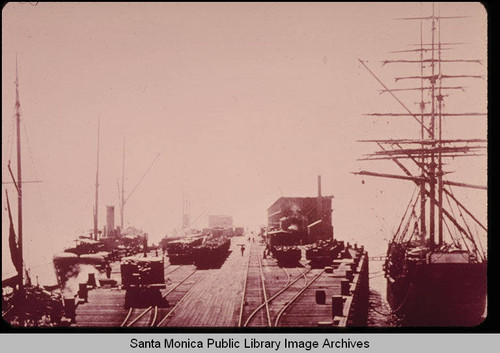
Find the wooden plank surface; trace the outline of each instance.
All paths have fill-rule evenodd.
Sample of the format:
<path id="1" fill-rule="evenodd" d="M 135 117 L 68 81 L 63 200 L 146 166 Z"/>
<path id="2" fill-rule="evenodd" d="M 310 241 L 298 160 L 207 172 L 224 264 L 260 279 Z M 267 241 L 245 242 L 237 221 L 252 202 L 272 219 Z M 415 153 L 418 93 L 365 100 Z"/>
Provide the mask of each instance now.
<path id="1" fill-rule="evenodd" d="M 213 269 L 209 270 L 206 276 L 188 292 L 184 301 L 175 309 L 165 326 L 174 327 L 232 327 L 237 325 L 244 280 L 249 253 L 249 243 L 244 239 L 240 237 L 238 238 L 232 238 L 230 255 L 220 269 Z M 239 243 L 245 243 L 246 249 L 242 257 Z"/>
<path id="2" fill-rule="evenodd" d="M 169 307 L 159 309 L 157 324 L 168 313 L 168 318 L 162 321 L 161 326 L 178 327 L 237 327 L 240 313 L 244 285 L 251 253 L 261 257 L 268 299 L 287 284 L 287 271 L 293 280 L 309 269 L 305 261 L 302 268 L 292 268 L 284 270 L 276 265 L 276 261 L 270 258 L 262 259 L 264 246 L 256 242 L 249 243 L 247 238 L 232 238 L 230 255 L 220 269 L 196 271 L 194 265 L 169 266 L 167 257 L 165 263 L 166 286 L 161 291 L 162 295 L 167 295 Z M 317 327 L 320 322 L 330 322 L 335 321 L 342 325 L 349 324 L 347 319 L 352 297 L 344 297 L 344 311 L 343 316 L 332 318 L 332 296 L 341 294 L 340 283 L 345 277 L 345 273 L 353 259 L 349 258 L 335 261 L 333 273 L 322 273 L 282 315 L 279 326 L 292 327 Z M 119 288 L 120 280 L 119 263 L 113 263 L 111 277 L 117 281 L 118 287 L 102 286 L 89 291 L 87 303 L 77 305 L 75 326 L 94 327 L 120 327 L 128 312 L 125 306 L 125 291 Z M 270 306 L 270 310 L 273 322 L 280 307 L 287 303 L 303 284 L 304 280 L 300 279 L 290 290 L 277 297 Z M 247 295 L 251 292 L 255 303 L 248 303 L 244 308 L 248 313 L 262 302 L 261 285 L 254 276 L 247 285 Z M 316 304 L 316 293 L 319 289 L 326 292 L 326 300 L 324 304 Z M 178 287 L 175 287 L 193 271 L 195 273 Z M 241 253 L 240 243 L 245 243 L 245 253 Z M 105 278 L 105 273 L 97 273 L 97 279 Z M 258 325 L 267 325 L 267 320 L 262 319 Z M 353 282 L 357 281 L 359 275 L 355 274 Z M 308 278 L 314 278 L 312 271 Z M 169 294 L 170 289 L 177 288 Z M 352 283 L 351 288 L 356 286 Z"/>

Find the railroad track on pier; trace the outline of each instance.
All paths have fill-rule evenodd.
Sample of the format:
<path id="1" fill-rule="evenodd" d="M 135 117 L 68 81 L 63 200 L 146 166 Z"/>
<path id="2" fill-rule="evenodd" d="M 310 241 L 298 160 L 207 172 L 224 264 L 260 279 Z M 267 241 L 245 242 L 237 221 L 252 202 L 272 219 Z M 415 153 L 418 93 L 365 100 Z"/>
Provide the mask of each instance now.
<path id="1" fill-rule="evenodd" d="M 130 327 L 134 326 L 139 327 L 153 327 L 155 323 L 158 312 L 158 306 L 150 306 L 146 308 L 136 308 L 130 307 L 128 313 L 124 320 L 120 326 L 123 327 Z"/>
<path id="2" fill-rule="evenodd" d="M 240 310 L 238 326 L 243 327 L 257 326 L 262 327 L 279 326 L 280 321 L 282 316 L 286 311 L 315 280 L 323 273 L 323 269 L 314 269 L 297 267 L 289 268 L 274 266 L 263 266 L 261 258 L 261 251 L 252 247 L 247 268 L 245 281 Z"/>
<path id="3" fill-rule="evenodd" d="M 131 307 L 123 321 L 120 327 L 158 327 L 164 325 L 171 314 L 184 299 L 191 289 L 207 274 L 207 270 L 198 270 L 193 266 L 177 266 L 166 273 L 169 286 L 162 295 L 162 300 L 166 305 L 153 305 L 146 308 L 135 308 Z"/>

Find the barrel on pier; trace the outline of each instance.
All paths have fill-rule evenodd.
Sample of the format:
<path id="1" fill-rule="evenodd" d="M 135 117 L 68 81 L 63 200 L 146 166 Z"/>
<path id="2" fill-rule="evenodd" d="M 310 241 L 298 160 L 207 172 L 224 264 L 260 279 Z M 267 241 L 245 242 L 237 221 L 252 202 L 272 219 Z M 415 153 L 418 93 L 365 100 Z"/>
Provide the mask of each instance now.
<path id="1" fill-rule="evenodd" d="M 326 302 L 326 292 L 323 290 L 316 290 L 315 295 L 316 300 L 316 304 L 325 304 Z"/>

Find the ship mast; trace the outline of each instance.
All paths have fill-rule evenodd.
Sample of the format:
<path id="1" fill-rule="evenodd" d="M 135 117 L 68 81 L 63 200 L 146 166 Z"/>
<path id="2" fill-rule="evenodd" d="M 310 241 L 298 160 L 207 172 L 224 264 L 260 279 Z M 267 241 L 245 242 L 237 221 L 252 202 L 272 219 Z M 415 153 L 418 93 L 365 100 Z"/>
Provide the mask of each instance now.
<path id="1" fill-rule="evenodd" d="M 97 161 L 96 178 L 95 188 L 96 186 L 95 194 L 95 199 L 94 218 L 94 240 L 98 240 L 98 197 L 99 175 L 99 153 L 100 131 L 100 118 L 98 118 L 98 129 L 97 150 Z"/>
<path id="2" fill-rule="evenodd" d="M 22 226 L 23 222 L 22 213 L 22 181 L 21 158 L 21 139 L 20 132 L 21 116 L 20 111 L 19 90 L 18 71 L 17 54 L 16 57 L 16 79 L 15 83 L 16 87 L 16 99 L 15 108 L 17 140 L 17 181 L 18 203 L 18 242 L 20 261 L 22 268 L 19 274 L 19 291 L 21 295 L 24 293 L 24 278 L 23 274 L 24 270 L 23 249 L 23 230 Z"/>
<path id="3" fill-rule="evenodd" d="M 120 228 L 123 235 L 124 219 L 124 206 L 125 202 L 124 195 L 124 189 L 125 169 L 125 137 L 124 135 L 123 146 L 123 151 L 122 170 L 122 176 L 121 195 L 121 200 L 120 205 L 121 205 L 120 209 L 121 215 L 121 228 Z"/>
<path id="4" fill-rule="evenodd" d="M 438 246 L 441 246 L 443 243 L 443 174 L 442 151 L 442 105 L 443 97 L 442 93 L 441 56 L 441 21 L 438 21 L 438 42 L 437 47 L 438 60 L 437 58 L 439 76 L 438 93 L 436 97 L 438 102 L 438 171 L 438 237 Z M 440 16 L 440 12 L 438 8 L 438 19 Z M 434 3 L 433 6 L 434 9 Z"/>
<path id="5" fill-rule="evenodd" d="M 158 153 L 148 168 L 134 187 L 125 199 L 124 195 L 124 190 L 125 168 L 125 136 L 124 139 L 123 155 L 122 170 L 122 182 L 120 195 L 121 201 L 120 199 L 121 208 L 120 206 L 121 216 L 121 231 L 123 235 L 124 219 L 124 208 L 126 203 L 143 180 L 160 155 L 162 153 Z M 117 184 L 119 189 L 118 181 Z"/>
<path id="6" fill-rule="evenodd" d="M 424 58 L 423 56 L 424 52 L 423 39 L 423 21 L 421 18 L 420 23 L 420 58 L 421 62 L 420 67 L 421 82 L 420 91 L 420 100 L 421 122 L 420 126 L 421 128 L 420 137 L 422 141 L 421 148 L 423 152 L 425 145 L 423 142 L 425 137 L 424 124 L 424 114 L 425 110 L 424 93 L 424 67 L 423 62 Z M 425 236 L 426 232 L 426 193 L 425 182 L 423 181 L 420 183 L 420 229 L 421 235 Z M 420 162 L 422 166 L 425 165 L 425 156 L 422 152 Z M 423 180 L 425 179 L 425 173 L 424 168 L 421 168 L 421 173 L 420 175 Z M 422 9 L 420 6 L 420 15 L 422 18 Z"/>
<path id="7" fill-rule="evenodd" d="M 435 173 L 436 169 L 435 156 L 435 85 L 435 51 L 435 25 L 434 2 L 432 5 L 431 42 L 431 78 L 430 82 L 431 86 L 431 117 L 430 138 L 433 142 L 430 162 L 429 166 L 430 200 L 429 230 L 430 242 L 429 246 L 432 251 L 435 247 L 435 194 L 436 196 L 435 187 L 436 176 Z"/>
<path id="8" fill-rule="evenodd" d="M 448 157 L 481 156 L 481 152 L 485 150 L 485 139 L 443 139 L 443 117 L 465 117 L 484 116 L 487 114 L 471 112 L 465 113 L 452 112 L 454 113 L 443 112 L 444 90 L 465 90 L 459 85 L 443 85 L 443 80 L 462 78 L 484 78 L 476 75 L 444 75 L 442 69 L 442 63 L 473 63 L 480 64 L 480 60 L 470 59 L 442 59 L 442 51 L 460 43 L 442 43 L 441 38 L 441 20 L 464 18 L 460 16 L 441 16 L 439 9 L 437 16 L 433 3 L 431 15 L 398 19 L 400 20 L 420 20 L 420 42 L 416 49 L 397 51 L 392 53 L 419 52 L 419 60 L 384 60 L 382 64 L 419 64 L 419 76 L 396 77 L 396 81 L 416 79 L 420 80 L 420 87 L 389 89 L 361 59 L 360 62 L 383 87 L 382 93 L 388 93 L 405 109 L 406 113 L 374 113 L 365 115 L 388 117 L 412 117 L 420 124 L 420 139 L 365 140 L 364 142 L 376 142 L 381 150 L 368 155 L 364 160 L 393 160 L 404 173 L 404 175 L 387 174 L 362 171 L 353 174 L 393 178 L 413 181 L 419 189 L 420 215 L 414 213 L 415 202 L 404 227 L 399 227 L 409 236 L 418 233 L 426 236 L 430 250 L 436 250 L 444 245 L 444 225 L 456 246 L 456 235 L 462 239 L 462 244 L 469 250 L 479 254 L 484 260 L 487 256 L 479 251 L 475 240 L 462 211 L 486 232 L 487 228 L 473 216 L 469 210 L 455 198 L 450 186 L 466 187 L 486 190 L 486 187 L 444 180 L 443 159 Z M 394 94 L 398 91 L 420 91 L 420 108 L 418 113 L 414 113 Z M 431 26 L 430 39 L 424 42 L 423 35 L 423 21 L 428 21 Z M 408 161 L 418 168 L 418 172 L 413 174 L 403 161 Z M 404 238 L 405 234 L 399 234 L 399 229 L 392 240 Z M 443 204 L 445 194 L 450 205 L 446 210 Z M 459 233 L 454 233 L 449 229 L 451 223 Z M 430 96 L 430 102 L 424 102 L 426 93 Z M 455 217 L 453 208 L 457 208 L 459 212 Z M 452 209 L 450 198 L 456 204 Z M 430 109 L 426 110 L 426 104 L 430 104 Z M 420 222 L 411 223 L 414 218 Z"/>
<path id="9" fill-rule="evenodd" d="M 183 228 L 185 231 L 189 231 L 191 225 L 190 222 L 190 207 L 191 205 L 190 198 L 189 194 L 185 193 L 183 189 Z"/>
<path id="10" fill-rule="evenodd" d="M 22 164 L 21 141 L 21 118 L 20 107 L 19 90 L 18 67 L 17 52 L 16 55 L 16 77 L 15 81 L 16 93 L 15 111 L 17 159 L 17 182 L 11 167 L 9 158 L 8 169 L 13 182 L 2 182 L 2 184 L 14 183 L 18 197 L 18 230 L 17 241 L 16 241 L 14 232 L 13 244 L 8 244 L 11 246 L 11 255 L 17 259 L 13 259 L 14 265 L 18 273 L 17 277 L 18 289 L 18 293 L 21 298 L 24 297 L 25 286 L 24 283 L 25 275 L 24 270 L 23 239 L 23 198 L 22 187 L 24 183 L 37 183 L 42 181 L 40 180 L 22 181 Z M 10 205 L 9 207 L 9 216 L 11 225 L 12 227 L 12 220 L 10 217 Z M 26 277 L 29 284 L 29 276 L 26 272 Z M 6 195 L 8 205 L 9 205 L 8 196 Z M 11 240 L 9 234 L 9 243 Z"/>

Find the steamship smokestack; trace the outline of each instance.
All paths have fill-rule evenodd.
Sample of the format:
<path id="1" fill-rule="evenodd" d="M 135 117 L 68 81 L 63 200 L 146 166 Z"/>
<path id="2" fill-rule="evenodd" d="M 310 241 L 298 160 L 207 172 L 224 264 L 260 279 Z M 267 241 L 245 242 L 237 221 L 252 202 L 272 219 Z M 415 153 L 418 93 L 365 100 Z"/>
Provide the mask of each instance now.
<path id="1" fill-rule="evenodd" d="M 318 175 L 318 188 L 317 207 L 317 212 L 318 220 L 322 220 L 323 218 L 323 202 L 321 192 L 321 175 Z"/>
<path id="2" fill-rule="evenodd" d="M 107 235 L 109 236 L 114 230 L 115 225 L 114 218 L 114 206 L 106 206 L 107 213 L 106 222 L 107 220 L 106 225 Z"/>

